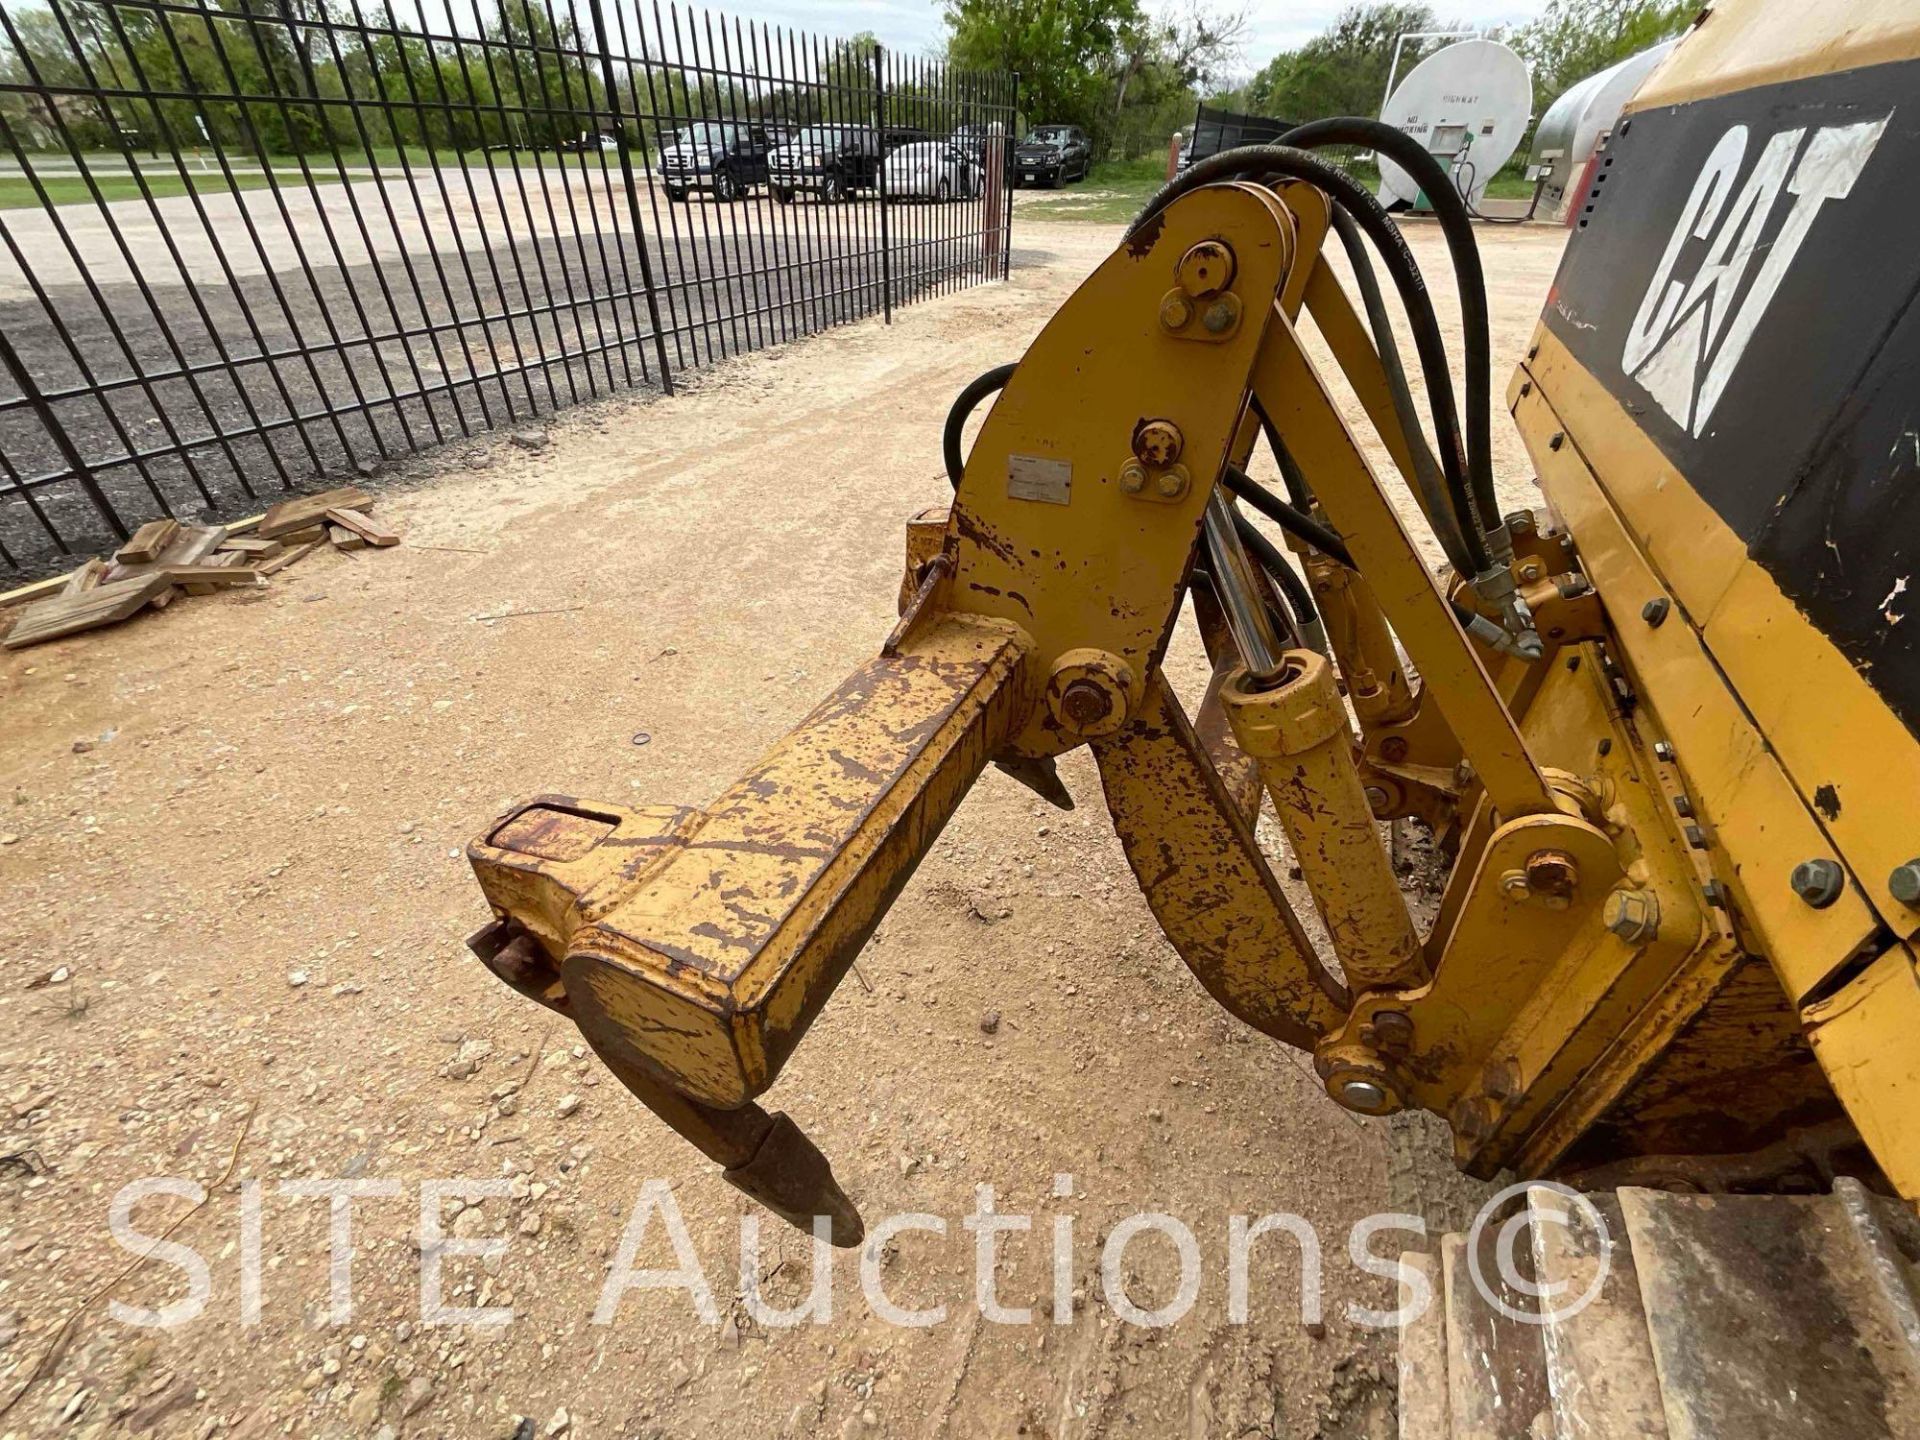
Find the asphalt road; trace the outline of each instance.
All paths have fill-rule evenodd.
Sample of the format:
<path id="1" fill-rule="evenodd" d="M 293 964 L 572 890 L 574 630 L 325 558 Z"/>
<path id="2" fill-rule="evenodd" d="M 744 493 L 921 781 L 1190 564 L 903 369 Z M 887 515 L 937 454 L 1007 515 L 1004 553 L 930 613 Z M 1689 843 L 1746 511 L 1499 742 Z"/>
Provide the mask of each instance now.
<path id="1" fill-rule="evenodd" d="M 322 477 L 365 476 L 416 450 L 546 415 L 568 404 L 660 384 L 660 352 L 676 375 L 882 309 L 880 207 L 871 197 L 840 205 L 774 203 L 763 191 L 730 206 L 702 198 L 676 205 L 642 182 L 632 196 L 594 161 L 566 173 L 487 166 L 323 185 L 0 212 L 0 325 L 34 384 L 49 397 L 108 384 L 106 403 L 88 393 L 49 402 L 59 428 L 130 526 L 162 512 L 236 514 Z M 21 493 L 14 482 L 73 469 L 53 427 L 0 375 L 0 574 L 25 578 L 73 563 L 48 534 L 51 526 L 81 556 L 108 546 L 113 536 L 81 485 L 67 478 Z M 966 284 L 979 274 L 980 203 L 899 203 L 886 207 L 893 304 Z M 649 307 L 632 220 L 638 209 L 657 312 Z"/>

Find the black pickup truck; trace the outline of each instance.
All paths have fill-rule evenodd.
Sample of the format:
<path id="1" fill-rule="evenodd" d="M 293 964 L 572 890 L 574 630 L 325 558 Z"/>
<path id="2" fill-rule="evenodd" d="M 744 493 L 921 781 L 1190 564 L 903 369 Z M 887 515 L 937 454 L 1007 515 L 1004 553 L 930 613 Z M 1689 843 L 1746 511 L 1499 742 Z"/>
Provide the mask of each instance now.
<path id="1" fill-rule="evenodd" d="M 881 159 L 898 146 L 930 138 L 924 130 L 893 125 L 878 133 L 871 127 L 846 124 L 825 124 L 806 127 L 770 155 L 768 167 L 771 194 L 779 203 L 790 203 L 798 193 L 808 192 L 827 202 L 841 201 L 856 192 L 877 189 Z"/>
<path id="2" fill-rule="evenodd" d="M 1091 143 L 1084 131 L 1073 125 L 1042 125 L 1036 127 L 1020 142 L 1015 151 L 1016 178 L 1020 185 L 1044 185 L 1056 188 L 1064 183 L 1085 178 L 1090 171 Z"/>
<path id="3" fill-rule="evenodd" d="M 734 201 L 748 193 L 752 186 L 768 182 L 768 158 L 778 140 L 758 123 L 695 122 L 678 132 L 662 150 L 659 170 L 669 201 L 684 201 L 691 190 L 711 190 L 718 201 Z"/>

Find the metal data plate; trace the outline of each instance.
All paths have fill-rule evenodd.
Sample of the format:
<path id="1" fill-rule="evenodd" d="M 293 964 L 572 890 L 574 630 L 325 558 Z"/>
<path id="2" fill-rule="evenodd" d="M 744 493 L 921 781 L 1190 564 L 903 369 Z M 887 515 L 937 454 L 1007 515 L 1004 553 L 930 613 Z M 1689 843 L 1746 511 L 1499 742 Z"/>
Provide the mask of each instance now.
<path id="1" fill-rule="evenodd" d="M 1072 469 L 1069 462 L 1011 453 L 1008 457 L 1007 494 L 1012 498 L 1062 505 L 1069 504 Z"/>

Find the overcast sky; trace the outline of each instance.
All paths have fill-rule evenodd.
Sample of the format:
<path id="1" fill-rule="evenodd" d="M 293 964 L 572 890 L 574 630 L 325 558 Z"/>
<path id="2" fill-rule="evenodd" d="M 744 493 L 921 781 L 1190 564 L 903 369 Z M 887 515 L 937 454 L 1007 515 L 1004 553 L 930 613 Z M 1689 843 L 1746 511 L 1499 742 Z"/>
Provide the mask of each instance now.
<path id="1" fill-rule="evenodd" d="M 871 29 L 888 48 L 919 56 L 938 49 L 946 35 L 939 0 L 750 0 L 733 0 L 726 8 L 770 22 L 789 24 L 808 31 L 838 36 Z M 1249 40 L 1237 69 L 1250 74 L 1278 52 L 1293 47 L 1323 30 L 1350 0 L 1249 0 Z M 1462 23 L 1477 28 L 1523 23 L 1544 8 L 1545 0 L 1492 0 L 1486 8 L 1462 15 Z M 1444 2 L 1434 6 L 1443 16 L 1452 12 Z M 1156 9 L 1165 7 L 1165 0 L 1148 0 Z"/>

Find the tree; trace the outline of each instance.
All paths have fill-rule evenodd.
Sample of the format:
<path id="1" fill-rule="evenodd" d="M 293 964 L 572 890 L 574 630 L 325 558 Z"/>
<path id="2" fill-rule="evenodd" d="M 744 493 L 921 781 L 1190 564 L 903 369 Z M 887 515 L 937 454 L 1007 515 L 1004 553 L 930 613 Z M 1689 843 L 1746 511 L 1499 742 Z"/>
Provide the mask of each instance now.
<path id="1" fill-rule="evenodd" d="M 1679 33 L 1699 10 L 1698 0 L 1551 0 L 1539 17 L 1514 33 L 1507 42 L 1528 62 L 1532 72 L 1536 115 L 1542 114 L 1550 103 L 1573 84 L 1656 43 Z"/>
<path id="2" fill-rule="evenodd" d="M 1118 145 L 1130 155 L 1143 122 L 1158 128 L 1152 139 L 1158 145 L 1172 125 L 1161 123 L 1168 114 L 1192 109 L 1198 85 L 1206 83 L 1236 52 L 1245 29 L 1244 11 L 1212 11 L 1203 0 L 1192 0 L 1171 19 L 1150 17 L 1141 0 L 946 0 L 947 61 L 962 68 L 1017 71 L 1021 77 L 1022 108 L 1031 122 L 1077 124 L 1088 131 L 1101 155 Z"/>
<path id="3" fill-rule="evenodd" d="M 1409 32 L 1454 28 L 1441 25 L 1427 4 L 1392 0 L 1385 3 L 1351 6 L 1340 13 L 1328 30 L 1296 49 L 1276 56 L 1232 98 L 1235 106 L 1256 114 L 1301 121 L 1336 115 L 1376 115 L 1380 109 L 1397 38 Z M 1439 42 L 1409 43 L 1402 52 L 1401 74 Z"/>

